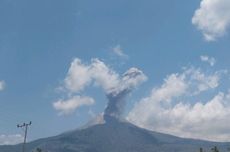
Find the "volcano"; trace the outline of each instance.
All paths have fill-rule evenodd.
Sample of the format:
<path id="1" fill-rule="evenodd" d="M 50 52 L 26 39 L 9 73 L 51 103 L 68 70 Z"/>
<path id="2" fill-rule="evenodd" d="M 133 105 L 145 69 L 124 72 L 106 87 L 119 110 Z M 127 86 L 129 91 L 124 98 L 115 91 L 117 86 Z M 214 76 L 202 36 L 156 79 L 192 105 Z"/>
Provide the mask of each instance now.
<path id="1" fill-rule="evenodd" d="M 201 147 L 208 150 L 217 145 L 220 151 L 226 151 L 229 146 L 230 148 L 230 143 L 225 143 L 213 142 L 191 139 L 186 139 L 177 137 L 170 135 L 155 132 L 140 128 L 128 122 L 121 121 L 110 116 L 108 121 L 103 124 L 99 124 L 95 125 L 82 129 L 78 129 L 61 134 L 57 136 L 36 140 L 31 142 L 26 145 L 27 152 L 31 152 L 37 148 L 41 148 L 45 152 L 186 152 L 194 152 L 199 151 L 200 146 Z M 21 144 L 17 145 L 9 146 L 0 146 L 0 152 L 21 152 Z"/>
<path id="2" fill-rule="evenodd" d="M 132 68 L 123 74 L 122 78 L 117 79 L 116 84 L 111 86 L 108 86 L 103 83 L 105 92 L 108 99 L 108 103 L 102 117 L 103 123 L 90 123 L 85 127 L 64 133 L 57 136 L 41 139 L 27 143 L 26 148 L 27 152 L 31 152 L 38 148 L 42 149 L 45 152 L 194 152 L 198 151 L 201 147 L 205 150 L 211 149 L 216 145 L 220 151 L 226 151 L 229 146 L 230 148 L 230 143 L 223 143 L 213 142 L 191 139 L 186 139 L 147 130 L 136 126 L 122 119 L 124 109 L 127 95 L 141 83 L 147 79 L 143 72 L 136 68 Z M 0 146 L 0 152 L 20 152 L 23 145 L 19 144 L 18 145 L 8 146 Z M 96 60 L 93 67 L 99 64 L 101 66 L 102 62 Z M 97 83 L 98 75 L 93 76 Z M 115 73 L 110 71 L 109 73 Z"/>

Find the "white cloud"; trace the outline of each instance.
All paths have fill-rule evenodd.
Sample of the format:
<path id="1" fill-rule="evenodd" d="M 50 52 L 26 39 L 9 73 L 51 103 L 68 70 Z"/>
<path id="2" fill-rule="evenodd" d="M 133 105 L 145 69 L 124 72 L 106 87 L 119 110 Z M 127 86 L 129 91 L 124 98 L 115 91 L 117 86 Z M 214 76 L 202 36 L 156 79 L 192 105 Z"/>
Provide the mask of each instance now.
<path id="1" fill-rule="evenodd" d="M 98 59 L 92 59 L 92 64 L 90 65 L 91 67 L 91 72 L 89 73 L 93 79 L 95 84 L 102 87 L 107 93 L 111 92 L 115 88 L 117 88 L 120 82 L 119 74 L 118 74 L 109 67 L 104 63 Z"/>
<path id="2" fill-rule="evenodd" d="M 4 81 L 0 81 L 0 91 L 3 91 L 5 88 L 5 82 Z"/>
<path id="3" fill-rule="evenodd" d="M 98 59 L 93 59 L 91 60 L 91 64 L 86 65 L 82 63 L 80 59 L 76 58 L 72 63 L 64 83 L 66 89 L 74 93 L 78 93 L 83 90 L 85 89 L 85 87 L 92 84 L 102 87 L 106 93 L 114 92 L 118 89 L 135 87 L 147 79 L 143 72 L 136 68 L 131 68 L 126 72 L 124 73 L 122 77 L 112 69 L 103 62 Z"/>
<path id="4" fill-rule="evenodd" d="M 13 145 L 23 142 L 24 137 L 23 136 L 19 134 L 14 134 L 16 135 L 0 135 L 0 145 Z"/>
<path id="5" fill-rule="evenodd" d="M 128 58 L 128 56 L 126 55 L 121 47 L 121 45 L 117 45 L 113 48 L 112 49 L 112 50 L 117 56 L 125 58 Z"/>
<path id="6" fill-rule="evenodd" d="M 88 74 L 90 70 L 90 66 L 89 68 L 88 66 L 83 64 L 80 59 L 76 58 L 71 64 L 71 65 L 68 72 L 67 76 L 64 81 L 65 82 L 65 86 L 69 91 L 74 92 L 78 92 L 84 89 L 86 85 L 90 83 L 91 79 L 91 76 Z"/>
<path id="7" fill-rule="evenodd" d="M 206 55 L 201 55 L 203 56 L 200 56 L 201 61 L 206 62 L 211 66 L 214 66 L 216 62 L 215 58 L 214 57 L 210 57 Z"/>
<path id="8" fill-rule="evenodd" d="M 168 102 L 173 98 L 171 97 L 176 97 L 181 95 L 185 93 L 188 87 L 185 81 L 185 76 L 182 74 L 183 75 L 173 74 L 169 76 L 168 77 L 168 78 L 164 80 L 164 84 L 158 89 L 154 88 L 152 91 L 153 98 L 155 98 L 159 101 L 168 101 Z"/>
<path id="9" fill-rule="evenodd" d="M 73 96 L 73 97 L 67 100 L 58 100 L 58 101 L 53 103 L 53 107 L 61 113 L 58 114 L 65 115 L 72 113 L 78 108 L 81 106 L 87 105 L 88 106 L 94 104 L 95 100 L 89 97 L 75 96 Z"/>
<path id="10" fill-rule="evenodd" d="M 77 93 L 83 90 L 84 90 L 84 88 L 92 83 L 92 81 L 97 85 L 98 85 L 102 86 L 105 90 L 109 91 L 110 90 L 118 85 L 119 82 L 118 77 L 120 76 L 98 59 L 93 59 L 91 60 L 91 64 L 86 65 L 82 63 L 80 59 L 76 58 L 71 64 L 71 65 L 66 78 L 65 79 L 65 84 L 64 84 L 67 90 L 73 92 Z"/>
<path id="11" fill-rule="evenodd" d="M 53 103 L 54 109 L 61 111 L 62 114 L 70 114 L 78 108 L 83 105 L 92 105 L 93 98 L 83 98 L 78 96 L 88 86 L 99 86 L 104 90 L 106 94 L 115 93 L 125 89 L 130 89 L 134 88 L 141 83 L 147 79 L 143 72 L 136 68 L 130 68 L 122 77 L 111 68 L 103 62 L 98 59 L 92 59 L 90 64 L 84 64 L 80 59 L 76 58 L 71 64 L 66 77 L 64 80 L 64 86 L 65 90 L 69 93 L 70 98 L 66 100 L 60 100 Z M 73 96 L 76 95 L 77 93 L 77 96 Z"/>
<path id="12" fill-rule="evenodd" d="M 167 107 L 165 107 L 157 103 L 149 105 L 145 105 L 145 109 L 149 106 L 155 106 L 153 107 L 147 108 L 152 110 L 151 113 L 146 114 L 144 110 L 141 116 L 143 118 L 143 113 L 148 118 L 144 117 L 145 120 L 136 119 L 133 116 L 134 113 L 130 113 L 129 120 L 133 122 L 142 127 L 161 132 L 172 134 L 183 137 L 197 138 L 202 139 L 220 141 L 226 141 L 230 139 L 230 124 L 225 122 L 229 122 L 230 112 L 229 98 L 226 97 L 229 96 L 222 93 L 218 93 L 214 98 L 209 101 L 205 103 L 201 102 L 197 102 L 193 105 L 180 102 L 175 105 L 171 105 Z M 145 103 L 149 102 L 153 102 L 146 99 Z"/>
<path id="13" fill-rule="evenodd" d="M 130 112 L 127 117 L 128 120 L 137 125 L 151 130 L 167 133 L 183 137 L 197 138 L 204 139 L 221 141 L 225 141 L 230 139 L 230 125 L 225 123 L 229 121 L 230 111 L 230 93 L 225 94 L 223 93 L 218 93 L 214 98 L 209 101 L 204 102 L 198 101 L 194 103 L 189 102 L 193 96 L 198 97 L 196 96 L 200 94 L 205 91 L 212 90 L 218 87 L 220 78 L 221 78 L 222 71 L 217 71 L 213 73 L 208 74 L 199 69 L 191 68 L 187 68 L 181 73 L 175 73 L 170 75 L 166 78 L 161 86 L 152 90 L 150 96 L 144 98 L 137 102 L 134 107 Z"/>
<path id="14" fill-rule="evenodd" d="M 219 83 L 221 75 L 226 73 L 228 71 L 223 70 L 214 72 L 215 73 L 208 74 L 201 71 L 201 69 L 199 69 L 189 68 L 184 71 L 183 75 L 185 75 L 187 79 L 186 81 L 188 81 L 185 83 L 188 83 L 189 87 L 190 88 L 188 92 L 193 95 L 198 94 L 204 91 L 211 89 L 213 89 L 219 86 Z"/>
<path id="15" fill-rule="evenodd" d="M 213 41 L 222 36 L 226 34 L 227 30 L 230 26 L 230 1 L 228 0 L 202 0 L 200 4 L 200 8 L 196 10 L 194 15 L 192 19 L 192 23 L 197 26 L 198 29 L 203 32 L 204 38 L 208 41 Z"/>

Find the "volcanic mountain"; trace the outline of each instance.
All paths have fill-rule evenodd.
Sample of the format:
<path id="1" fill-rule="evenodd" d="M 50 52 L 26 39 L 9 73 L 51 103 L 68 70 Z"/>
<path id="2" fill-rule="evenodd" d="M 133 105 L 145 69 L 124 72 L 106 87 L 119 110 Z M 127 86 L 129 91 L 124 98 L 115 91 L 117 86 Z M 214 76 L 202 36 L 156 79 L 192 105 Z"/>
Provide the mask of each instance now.
<path id="1" fill-rule="evenodd" d="M 186 139 L 164 134 L 151 131 L 140 128 L 130 123 L 125 121 L 121 121 L 123 111 L 125 104 L 125 97 L 138 85 L 142 82 L 146 80 L 146 78 L 142 71 L 135 68 L 130 68 L 127 72 L 123 74 L 122 78 L 117 81 L 116 85 L 112 86 L 105 86 L 105 92 L 108 99 L 108 104 L 105 110 L 103 115 L 104 123 L 97 123 L 93 125 L 72 131 L 67 132 L 57 136 L 41 139 L 27 143 L 26 148 L 27 152 L 32 152 L 37 148 L 41 148 L 45 152 L 194 152 L 199 151 L 200 148 L 206 149 L 210 149 L 216 145 L 221 151 L 226 151 L 227 148 L 230 147 L 230 143 L 221 143 L 190 139 Z M 20 152 L 22 145 L 18 144 L 19 145 L 7 146 L 0 146 L 0 152 Z"/>
<path id="2" fill-rule="evenodd" d="M 26 147 L 27 152 L 31 152 L 37 148 L 41 148 L 45 152 L 186 152 L 194 152 L 199 151 L 200 146 L 204 149 L 210 149 L 216 145 L 221 151 L 226 151 L 229 146 L 230 148 L 230 143 L 223 143 L 203 141 L 202 140 L 186 139 L 164 134 L 151 131 L 140 128 L 132 124 L 127 122 L 123 122 L 115 118 L 111 117 L 106 119 L 109 120 L 103 124 L 99 124 L 91 126 L 87 128 L 74 130 L 74 131 L 67 132 L 57 136 L 41 139 L 28 143 Z M 21 144 L 17 145 L 9 146 L 0 146 L 0 152 L 21 152 Z"/>

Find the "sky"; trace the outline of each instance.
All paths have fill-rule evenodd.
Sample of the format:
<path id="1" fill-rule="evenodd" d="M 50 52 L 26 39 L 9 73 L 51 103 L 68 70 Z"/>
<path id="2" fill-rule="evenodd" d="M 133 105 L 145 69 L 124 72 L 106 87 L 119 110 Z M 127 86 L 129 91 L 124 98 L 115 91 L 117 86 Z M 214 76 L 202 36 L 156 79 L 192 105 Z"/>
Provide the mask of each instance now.
<path id="1" fill-rule="evenodd" d="M 56 0 L 0 0 L 0 7 L 0 145 L 21 143 L 23 136 L 23 131 L 15 126 L 19 124 L 32 121 L 28 134 L 29 141 L 62 133 L 82 126 L 99 115 L 103 114 L 108 102 L 106 95 L 114 88 L 119 89 L 123 84 L 132 88 L 126 100 L 126 104 L 122 117 L 138 126 L 151 130 L 170 134 L 182 137 L 202 139 L 216 141 L 230 141 L 230 124 L 225 123 L 230 120 L 230 76 L 229 72 L 230 62 L 229 58 L 230 38 L 230 0 L 195 0 L 191 1 L 173 0 L 144 0 L 140 1 L 134 0 L 101 0 L 97 1 L 81 0 L 70 0 L 66 1 Z M 124 74 L 137 70 L 140 75 L 135 79 L 131 79 Z"/>

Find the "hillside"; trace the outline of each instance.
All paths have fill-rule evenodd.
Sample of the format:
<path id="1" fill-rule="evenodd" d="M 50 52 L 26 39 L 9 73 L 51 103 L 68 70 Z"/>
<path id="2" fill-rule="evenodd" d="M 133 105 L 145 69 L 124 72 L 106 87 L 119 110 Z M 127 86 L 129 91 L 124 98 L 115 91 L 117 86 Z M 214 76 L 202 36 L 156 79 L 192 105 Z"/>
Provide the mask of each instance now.
<path id="1" fill-rule="evenodd" d="M 53 137 L 38 140 L 31 142 L 27 144 L 27 151 L 31 151 L 38 147 L 50 152 L 160 152 L 185 152 L 193 152 L 198 151 L 201 146 L 205 149 L 209 149 L 214 146 L 218 146 L 222 151 L 226 151 L 227 148 L 230 147 L 230 143 L 220 143 L 212 142 L 190 139 L 186 139 L 160 133 L 150 131 L 137 127 L 132 124 L 125 122 L 121 122 L 115 119 L 111 119 L 110 121 L 104 124 L 100 124 L 96 125 L 83 129 L 76 130 Z M 21 145 L 7 146 L 1 146 L 0 149 L 1 152 L 21 152 Z"/>

